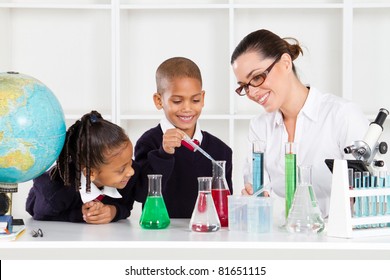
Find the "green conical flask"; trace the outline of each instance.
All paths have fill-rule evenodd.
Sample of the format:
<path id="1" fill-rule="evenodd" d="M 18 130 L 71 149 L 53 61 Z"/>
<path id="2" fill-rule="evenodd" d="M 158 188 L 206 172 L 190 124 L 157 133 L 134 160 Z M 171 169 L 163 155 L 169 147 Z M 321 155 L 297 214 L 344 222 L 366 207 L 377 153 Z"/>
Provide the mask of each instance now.
<path id="1" fill-rule="evenodd" d="M 161 183 L 162 175 L 158 174 L 148 175 L 148 194 L 140 219 L 140 226 L 145 229 L 163 229 L 169 226 L 170 220 L 163 197 L 161 191 Z"/>

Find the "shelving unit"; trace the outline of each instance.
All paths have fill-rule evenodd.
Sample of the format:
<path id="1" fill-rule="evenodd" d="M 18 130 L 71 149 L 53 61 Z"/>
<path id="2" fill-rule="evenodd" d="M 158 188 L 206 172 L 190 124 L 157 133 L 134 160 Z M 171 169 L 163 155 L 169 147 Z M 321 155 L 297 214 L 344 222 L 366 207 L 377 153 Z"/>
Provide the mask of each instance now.
<path id="1" fill-rule="evenodd" d="M 0 0 L 0 72 L 12 70 L 30 75 L 44 82 L 57 96 L 62 104 L 69 124 L 93 108 L 99 111 L 107 118 L 125 127 L 134 143 L 143 132 L 158 123 L 163 113 L 155 109 L 152 99 L 155 88 L 154 74 L 157 67 L 163 60 L 173 56 L 186 56 L 195 61 L 201 69 L 206 93 L 205 107 L 200 121 L 203 129 L 210 131 L 231 146 L 234 152 L 234 169 L 233 180 L 235 192 L 240 192 L 243 182 L 241 172 L 245 157 L 246 137 L 249 120 L 254 116 L 262 113 L 263 109 L 246 98 L 235 95 L 236 81 L 230 66 L 230 56 L 237 43 L 249 32 L 262 28 L 269 29 L 283 37 L 296 37 L 304 47 L 304 55 L 295 62 L 303 82 L 312 84 L 324 92 L 329 92 L 353 100 L 360 105 L 369 118 L 374 118 L 379 107 L 390 107 L 389 87 L 387 80 L 390 75 L 390 70 L 387 66 L 390 56 L 387 50 L 390 40 L 385 36 L 390 28 L 390 1 L 352 0 L 307 0 L 299 1 L 281 0 L 277 2 L 267 0 L 81 0 L 13 0 Z M 386 124 L 383 138 L 390 139 L 390 125 Z M 19 187 L 20 203 L 24 205 L 25 193 Z"/>

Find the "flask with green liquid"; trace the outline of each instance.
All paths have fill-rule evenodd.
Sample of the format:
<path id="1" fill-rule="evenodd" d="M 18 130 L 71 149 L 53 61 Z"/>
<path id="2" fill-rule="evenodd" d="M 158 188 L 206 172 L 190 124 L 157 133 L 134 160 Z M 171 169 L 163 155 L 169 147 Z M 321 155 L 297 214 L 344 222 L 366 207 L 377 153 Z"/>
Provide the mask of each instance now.
<path id="1" fill-rule="evenodd" d="M 148 194 L 140 219 L 140 226 L 145 229 L 163 229 L 169 226 L 170 220 L 163 197 L 161 191 L 161 184 L 162 174 L 152 174 L 148 176 Z"/>

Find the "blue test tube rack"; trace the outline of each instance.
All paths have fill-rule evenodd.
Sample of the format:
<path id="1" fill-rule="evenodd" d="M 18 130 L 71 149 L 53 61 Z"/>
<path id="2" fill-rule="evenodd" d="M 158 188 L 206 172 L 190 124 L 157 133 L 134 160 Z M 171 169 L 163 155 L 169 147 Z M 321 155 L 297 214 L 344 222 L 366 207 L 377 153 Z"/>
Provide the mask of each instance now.
<path id="1" fill-rule="evenodd" d="M 387 181 L 385 187 L 375 187 L 355 189 L 349 189 L 348 167 L 346 160 L 334 160 L 330 204 L 329 214 L 327 228 L 327 235 L 334 237 L 349 238 L 371 236 L 379 236 L 390 235 L 390 186 Z M 359 198 L 363 201 L 373 198 L 383 197 L 386 203 L 385 211 L 376 215 L 361 215 L 363 216 L 352 215 L 351 210 L 351 198 L 355 198 L 355 202 Z"/>

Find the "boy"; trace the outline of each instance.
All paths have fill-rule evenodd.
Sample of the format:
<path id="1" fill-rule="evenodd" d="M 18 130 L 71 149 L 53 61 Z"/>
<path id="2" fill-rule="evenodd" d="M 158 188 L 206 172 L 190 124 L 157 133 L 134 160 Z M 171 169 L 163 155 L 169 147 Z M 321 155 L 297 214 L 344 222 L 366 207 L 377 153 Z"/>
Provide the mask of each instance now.
<path id="1" fill-rule="evenodd" d="M 162 193 L 170 218 L 190 218 L 195 205 L 198 193 L 198 177 L 212 176 L 212 165 L 211 161 L 198 152 L 193 152 L 181 141 L 186 133 L 192 139 L 197 140 L 200 146 L 216 160 L 226 160 L 226 178 L 231 194 L 233 193 L 232 186 L 232 150 L 224 142 L 205 131 L 201 131 L 198 120 L 204 105 L 204 98 L 205 92 L 202 88 L 202 78 L 198 66 L 191 60 L 181 57 L 173 57 L 163 62 L 156 71 L 156 78 L 157 92 L 152 96 L 157 110 L 163 109 L 165 116 L 157 126 L 145 132 L 136 143 L 135 150 L 135 161 L 141 165 L 141 174 L 144 179 L 147 174 L 162 174 Z M 146 196 L 148 186 L 144 184 L 144 195 Z"/>

